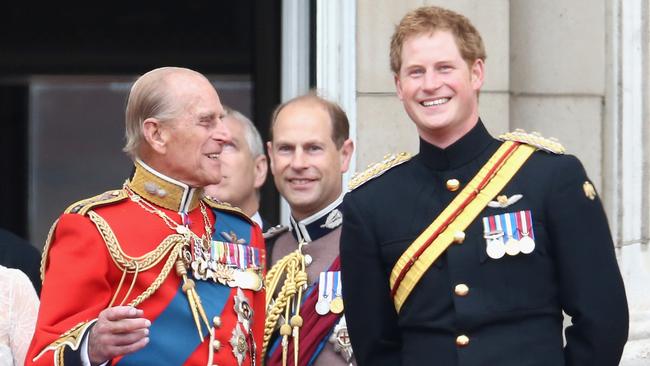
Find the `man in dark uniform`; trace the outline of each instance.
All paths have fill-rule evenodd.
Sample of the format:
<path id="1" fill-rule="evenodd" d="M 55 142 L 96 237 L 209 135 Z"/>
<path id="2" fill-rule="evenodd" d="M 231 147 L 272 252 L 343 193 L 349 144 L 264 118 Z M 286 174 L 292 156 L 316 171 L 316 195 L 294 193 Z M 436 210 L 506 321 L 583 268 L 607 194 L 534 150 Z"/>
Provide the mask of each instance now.
<path id="1" fill-rule="evenodd" d="M 478 94 L 483 83 L 485 52 L 480 35 L 464 16 L 436 7 L 422 7 L 406 15 L 397 27 L 391 42 L 391 65 L 398 95 L 420 135 L 420 153 L 411 159 L 401 154 L 376 165 L 351 182 L 354 189 L 344 199 L 341 259 L 347 320 L 353 348 L 359 365 L 530 366 L 617 366 L 627 337 L 628 313 L 625 292 L 605 214 L 597 194 L 578 159 L 564 153 L 559 143 L 520 131 L 502 136 L 500 141 L 490 136 L 478 116 Z M 573 318 L 563 343 L 563 311 Z"/>

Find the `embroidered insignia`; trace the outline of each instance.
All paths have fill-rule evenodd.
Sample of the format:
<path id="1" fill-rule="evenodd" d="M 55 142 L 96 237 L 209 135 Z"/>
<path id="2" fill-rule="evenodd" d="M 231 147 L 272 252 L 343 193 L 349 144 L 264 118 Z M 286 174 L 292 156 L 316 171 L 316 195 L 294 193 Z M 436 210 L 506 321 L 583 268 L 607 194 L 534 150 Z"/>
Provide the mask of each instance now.
<path id="1" fill-rule="evenodd" d="M 246 240 L 242 238 L 238 238 L 237 234 L 233 231 L 228 232 L 230 233 L 225 232 L 221 232 L 221 236 L 229 242 L 239 244 L 246 244 Z"/>
<path id="2" fill-rule="evenodd" d="M 583 189 L 586 197 L 590 199 L 590 200 L 594 200 L 595 199 L 597 195 L 596 191 L 594 187 L 589 181 L 585 181 L 583 185 Z"/>
<path id="3" fill-rule="evenodd" d="M 330 213 L 326 219 L 326 222 L 322 225 L 319 227 L 323 228 L 332 229 L 336 228 L 341 225 L 343 221 L 343 217 L 341 212 L 337 209 L 333 209 Z"/>
<path id="4" fill-rule="evenodd" d="M 515 141 L 527 144 L 536 147 L 541 150 L 556 154 L 565 154 L 565 149 L 556 138 L 545 138 L 536 132 L 528 133 L 521 129 L 516 129 L 515 131 L 503 134 L 498 137 L 501 141 Z"/>
<path id="5" fill-rule="evenodd" d="M 497 196 L 496 200 L 488 202 L 487 206 L 493 208 L 505 208 L 519 201 L 519 200 L 524 196 L 520 194 L 516 194 L 508 198 L 506 195 L 501 195 Z"/>
<path id="6" fill-rule="evenodd" d="M 230 340 L 234 355 L 239 365 L 243 363 L 248 354 L 251 359 L 252 365 L 255 365 L 255 357 L 254 355 L 256 348 L 251 329 L 254 313 L 249 301 L 242 290 L 238 287 L 234 300 L 234 309 L 237 314 L 237 323 L 232 332 L 232 336 Z"/>
<path id="7" fill-rule="evenodd" d="M 380 176 L 390 169 L 403 163 L 411 159 L 411 153 L 403 152 L 396 155 L 392 154 L 386 155 L 382 161 L 368 166 L 364 171 L 355 173 L 348 183 L 348 190 L 351 191 L 357 188 L 368 181 Z"/>
<path id="8" fill-rule="evenodd" d="M 238 288 L 236 296 L 234 298 L 234 309 L 237 314 L 238 318 L 238 322 L 242 324 L 245 329 L 250 329 L 254 313 L 253 309 L 250 305 L 250 302 L 241 289 L 242 288 Z"/>
<path id="9" fill-rule="evenodd" d="M 270 228 L 265 232 L 263 234 L 264 239 L 271 239 L 285 232 L 290 230 L 290 227 L 281 225 L 277 225 Z"/>
<path id="10" fill-rule="evenodd" d="M 346 362 L 350 362 L 353 356 L 353 352 L 346 323 L 345 317 L 343 315 L 335 327 L 328 341 L 333 345 L 335 352 L 339 353 Z"/>
<path id="11" fill-rule="evenodd" d="M 486 252 L 489 257 L 493 259 L 498 259 L 502 257 L 506 254 L 513 256 L 520 253 L 529 254 L 534 250 L 535 246 L 532 220 L 532 216 L 530 210 L 511 212 L 487 217 L 483 217 L 484 237 L 486 240 Z"/>
<path id="12" fill-rule="evenodd" d="M 149 193 L 157 196 L 163 198 L 167 195 L 167 191 L 166 191 L 154 182 L 145 182 L 144 185 L 144 189 Z"/>
<path id="13" fill-rule="evenodd" d="M 41 357 L 48 351 L 52 350 L 55 352 L 54 357 L 55 360 L 62 358 L 64 351 L 64 347 L 69 347 L 74 351 L 78 350 L 88 329 L 96 322 L 96 318 L 92 321 L 79 323 L 64 333 L 57 339 L 41 351 L 38 355 L 34 357 L 33 361 L 37 360 Z M 63 365 L 63 363 L 55 362 L 56 365 Z"/>
<path id="14" fill-rule="evenodd" d="M 124 190 L 112 190 L 93 197 L 81 200 L 69 206 L 65 211 L 65 213 L 73 213 L 82 215 L 86 215 L 88 211 L 96 207 L 120 201 L 128 197 Z"/>
<path id="15" fill-rule="evenodd" d="M 232 332 L 232 336 L 229 343 L 231 344 L 233 354 L 236 359 L 239 366 L 241 366 L 246 358 L 248 351 L 248 346 L 245 335 L 239 326 L 235 326 Z"/>

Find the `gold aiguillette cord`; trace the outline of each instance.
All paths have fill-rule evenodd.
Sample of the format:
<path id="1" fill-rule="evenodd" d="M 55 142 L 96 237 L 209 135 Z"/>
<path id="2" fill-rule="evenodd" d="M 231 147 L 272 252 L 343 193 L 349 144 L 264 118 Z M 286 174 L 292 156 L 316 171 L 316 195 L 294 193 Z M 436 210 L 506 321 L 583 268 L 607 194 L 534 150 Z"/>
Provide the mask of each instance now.
<path id="1" fill-rule="evenodd" d="M 209 323 L 201 302 L 200 298 L 195 288 L 195 284 L 193 280 L 187 277 L 187 270 L 180 253 L 176 263 L 176 272 L 183 280 L 183 284 L 182 289 L 186 294 L 193 317 L 201 340 L 204 338 L 201 323 L 201 319 L 204 322 L 210 334 L 212 335 L 212 330 Z"/>

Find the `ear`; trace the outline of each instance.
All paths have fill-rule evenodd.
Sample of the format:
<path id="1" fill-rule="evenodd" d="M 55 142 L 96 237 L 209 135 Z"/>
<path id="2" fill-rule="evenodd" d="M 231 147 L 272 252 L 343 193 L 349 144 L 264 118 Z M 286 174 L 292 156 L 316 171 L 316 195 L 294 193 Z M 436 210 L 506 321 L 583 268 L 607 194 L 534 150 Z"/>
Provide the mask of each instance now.
<path id="1" fill-rule="evenodd" d="M 155 118 L 148 118 L 143 121 L 143 133 L 144 139 L 150 147 L 152 149 L 158 153 L 163 154 L 166 152 L 166 145 L 168 137 L 168 133 L 163 127 L 163 123 Z"/>
<path id="2" fill-rule="evenodd" d="M 470 70 L 470 74 L 472 86 L 475 91 L 479 91 L 484 83 L 484 61 L 480 59 L 477 59 L 472 66 Z"/>
<path id="3" fill-rule="evenodd" d="M 344 140 L 344 142 L 340 150 L 341 173 L 346 173 L 349 168 L 349 166 L 354 149 L 354 142 L 350 139 Z"/>
<path id="4" fill-rule="evenodd" d="M 397 95 L 401 102 L 402 100 L 403 102 L 403 98 L 402 91 L 401 82 L 399 78 L 399 74 L 397 73 L 396 73 L 392 76 L 394 76 L 394 81 L 396 88 Z"/>
<path id="5" fill-rule="evenodd" d="M 263 185 L 266 180 L 268 170 L 268 166 L 267 157 L 263 154 L 256 157 L 254 163 L 254 173 L 255 177 L 254 182 L 254 188 L 259 189 Z"/>
<path id="6" fill-rule="evenodd" d="M 272 155 L 273 150 L 273 146 L 271 141 L 269 141 L 265 144 L 267 145 L 267 153 L 270 160 L 269 163 L 272 174 L 274 174 L 274 168 L 273 153 Z"/>

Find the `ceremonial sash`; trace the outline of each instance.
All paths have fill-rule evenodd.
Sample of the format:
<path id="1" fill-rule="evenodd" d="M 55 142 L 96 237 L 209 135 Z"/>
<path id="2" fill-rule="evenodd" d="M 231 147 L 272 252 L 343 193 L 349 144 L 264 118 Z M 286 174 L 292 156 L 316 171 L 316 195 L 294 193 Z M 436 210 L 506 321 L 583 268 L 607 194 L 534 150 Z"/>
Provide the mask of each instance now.
<path id="1" fill-rule="evenodd" d="M 391 294 L 398 314 L 412 291 L 423 275 L 435 261 L 454 241 L 455 234 L 464 231 L 485 207 L 506 185 L 537 148 L 514 141 L 505 141 L 467 185 L 443 211 L 416 239 L 399 258 L 392 270 L 390 277 Z"/>
<path id="2" fill-rule="evenodd" d="M 315 308 L 318 297 L 318 291 L 311 291 L 301 306 L 300 314 L 303 319 L 303 323 L 299 337 L 299 355 L 298 353 L 299 366 L 306 366 L 312 358 L 317 349 L 322 342 L 330 333 L 335 324 L 340 318 L 342 314 L 337 314 L 330 312 L 322 316 L 316 313 Z M 267 361 L 268 366 L 282 365 L 282 346 L 277 346 Z M 327 271 L 340 271 L 340 261 L 338 255 Z M 293 342 L 290 340 L 287 354 L 293 356 Z M 275 341 L 280 342 L 281 338 Z M 292 356 L 288 357 L 292 360 Z"/>

